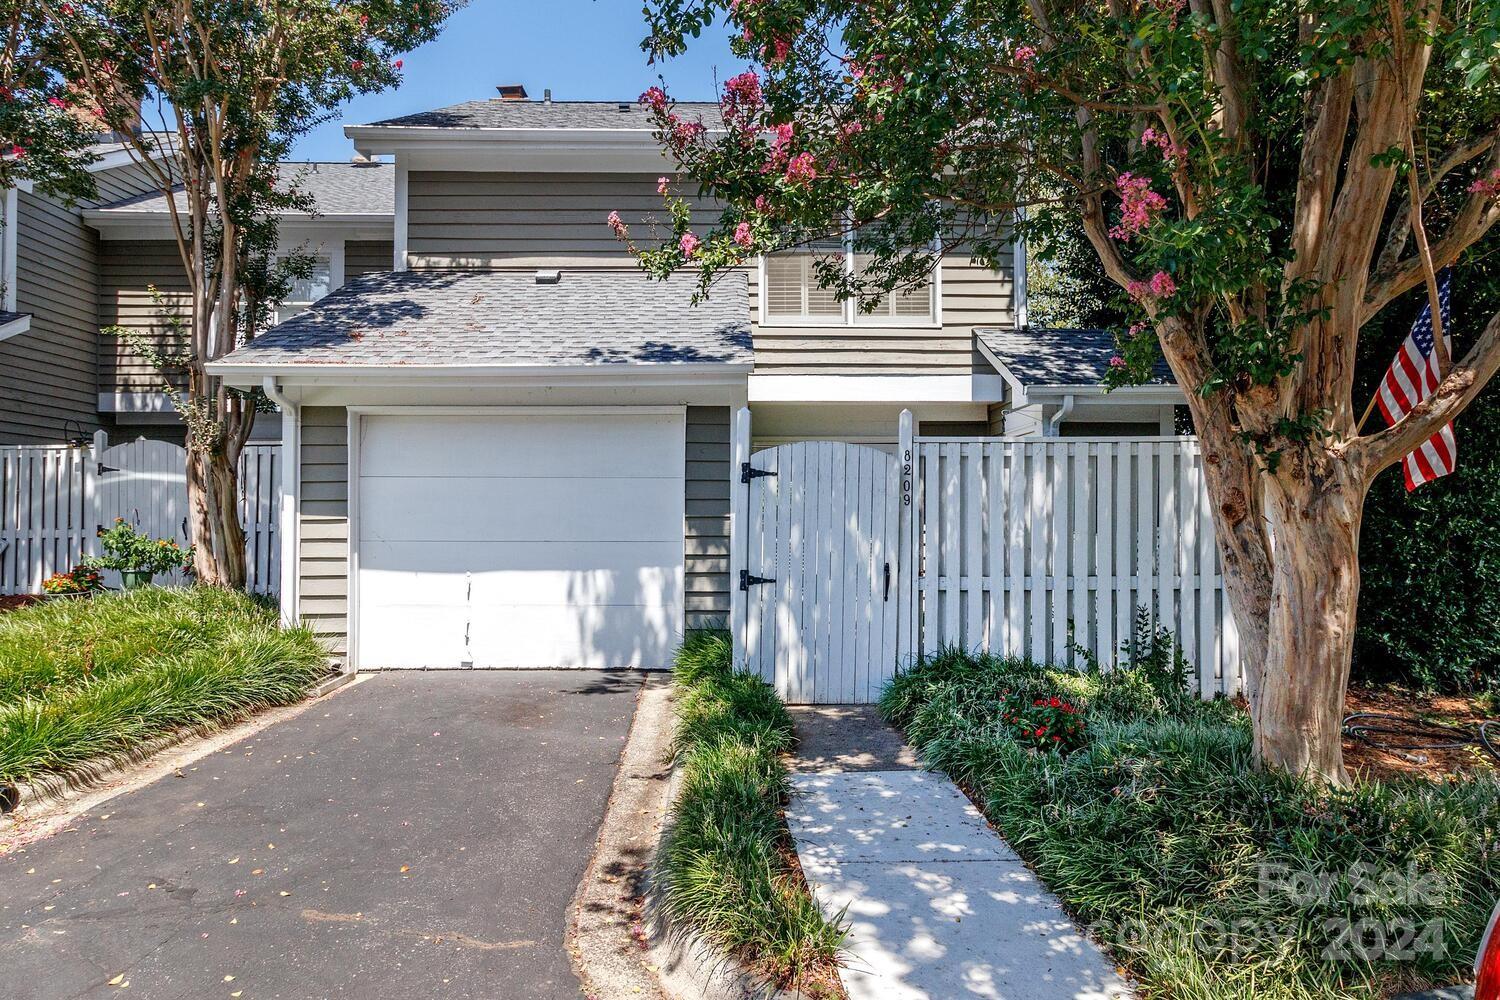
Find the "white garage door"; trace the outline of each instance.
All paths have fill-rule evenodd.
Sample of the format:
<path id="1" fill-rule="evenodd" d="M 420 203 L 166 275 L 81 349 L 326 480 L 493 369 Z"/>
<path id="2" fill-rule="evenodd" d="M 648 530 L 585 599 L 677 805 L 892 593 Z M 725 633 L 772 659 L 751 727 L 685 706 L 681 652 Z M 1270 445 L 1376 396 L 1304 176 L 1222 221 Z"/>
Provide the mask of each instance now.
<path id="1" fill-rule="evenodd" d="M 357 478 L 357 658 L 362 668 L 666 667 L 684 618 L 684 415 L 681 410 L 538 410 L 462 415 L 365 415 L 360 418 Z"/>

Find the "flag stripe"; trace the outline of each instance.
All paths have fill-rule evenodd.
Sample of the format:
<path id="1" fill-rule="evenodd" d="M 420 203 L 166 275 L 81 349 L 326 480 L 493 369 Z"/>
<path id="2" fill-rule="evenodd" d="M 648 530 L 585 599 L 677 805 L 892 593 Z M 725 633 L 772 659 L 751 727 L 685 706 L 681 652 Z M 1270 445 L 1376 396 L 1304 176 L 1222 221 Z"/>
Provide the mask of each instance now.
<path id="1" fill-rule="evenodd" d="M 1401 347 L 1381 380 L 1376 393 L 1376 403 L 1387 425 L 1394 425 L 1435 392 L 1442 379 L 1440 362 L 1436 351 L 1430 304 L 1423 307 Z M 1456 467 L 1457 450 L 1454 432 L 1450 423 L 1405 456 L 1402 465 L 1408 492 L 1432 480 L 1452 473 Z M 1451 271 L 1445 268 L 1440 279 L 1439 306 L 1445 332 L 1449 326 Z"/>

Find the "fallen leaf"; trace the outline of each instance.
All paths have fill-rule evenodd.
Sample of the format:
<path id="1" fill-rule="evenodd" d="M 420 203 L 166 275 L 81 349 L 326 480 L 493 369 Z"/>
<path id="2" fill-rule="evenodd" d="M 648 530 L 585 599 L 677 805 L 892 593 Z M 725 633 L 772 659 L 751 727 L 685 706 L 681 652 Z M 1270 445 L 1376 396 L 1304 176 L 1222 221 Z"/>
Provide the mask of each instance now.
<path id="1" fill-rule="evenodd" d="M 124 973 L 117 975 L 108 981 L 107 985 L 114 986 L 120 985 L 124 979 Z"/>
<path id="2" fill-rule="evenodd" d="M 406 865 L 402 865 L 399 870 L 403 873 L 407 872 L 411 869 Z"/>
<path id="3" fill-rule="evenodd" d="M 225 975 L 223 981 L 227 983 L 227 982 L 231 982 L 235 979 L 235 975 Z"/>
<path id="4" fill-rule="evenodd" d="M 231 859 L 226 863 L 230 864 L 238 864 L 241 858 L 237 856 Z"/>
<path id="5" fill-rule="evenodd" d="M 283 897 L 291 896 L 291 892 L 283 890 L 284 891 L 280 891 L 279 895 Z"/>

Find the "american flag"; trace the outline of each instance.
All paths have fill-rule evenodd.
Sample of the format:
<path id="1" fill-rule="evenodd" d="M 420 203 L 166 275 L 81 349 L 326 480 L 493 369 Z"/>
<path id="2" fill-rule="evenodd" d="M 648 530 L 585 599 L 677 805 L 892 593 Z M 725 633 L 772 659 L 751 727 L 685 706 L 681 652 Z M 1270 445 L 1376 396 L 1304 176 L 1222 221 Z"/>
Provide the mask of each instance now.
<path id="1" fill-rule="evenodd" d="M 1440 362 L 1434 347 L 1434 334 L 1430 302 L 1423 308 L 1401 348 L 1382 380 L 1377 395 L 1377 404 L 1388 425 L 1394 425 L 1414 407 L 1433 393 L 1441 381 Z M 1452 473 L 1456 465 L 1456 443 L 1451 422 L 1408 455 L 1402 462 L 1407 490 L 1411 491 L 1429 481 Z M 1450 327 L 1450 269 L 1444 269 L 1439 278 L 1439 301 L 1445 342 L 1451 342 L 1446 333 Z"/>

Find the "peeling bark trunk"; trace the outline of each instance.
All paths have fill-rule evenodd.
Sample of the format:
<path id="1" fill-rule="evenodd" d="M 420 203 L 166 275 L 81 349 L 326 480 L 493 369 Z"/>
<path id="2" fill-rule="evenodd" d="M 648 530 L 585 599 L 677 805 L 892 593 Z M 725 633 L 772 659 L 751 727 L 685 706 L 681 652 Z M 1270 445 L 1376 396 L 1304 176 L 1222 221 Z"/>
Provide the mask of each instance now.
<path id="1" fill-rule="evenodd" d="M 1358 542 L 1363 503 L 1368 484 L 1348 457 L 1326 453 L 1313 456 L 1319 467 L 1314 473 L 1298 468 L 1268 477 L 1267 515 L 1275 545 L 1273 592 L 1268 624 L 1268 655 L 1260 689 L 1252 705 L 1256 756 L 1265 766 L 1342 785 L 1347 779 L 1343 766 L 1341 731 L 1357 613 L 1359 586 Z M 1300 465 L 1301 455 L 1287 460 Z"/>
<path id="2" fill-rule="evenodd" d="M 195 544 L 194 567 L 200 583 L 232 590 L 244 590 L 247 584 L 247 570 L 245 558 L 245 535 L 238 511 L 239 484 L 237 463 L 221 447 L 202 448 L 190 442 L 188 453 L 188 490 L 192 535 Z"/>

